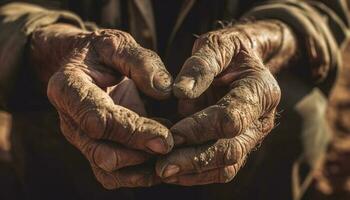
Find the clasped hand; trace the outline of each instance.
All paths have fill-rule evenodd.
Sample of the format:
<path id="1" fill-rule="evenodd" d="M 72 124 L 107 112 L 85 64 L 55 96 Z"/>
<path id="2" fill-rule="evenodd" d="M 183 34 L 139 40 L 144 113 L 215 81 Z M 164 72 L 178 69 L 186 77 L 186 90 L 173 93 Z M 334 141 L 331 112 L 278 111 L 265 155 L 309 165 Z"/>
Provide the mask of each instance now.
<path id="1" fill-rule="evenodd" d="M 236 174 L 249 154 L 273 128 L 276 109 L 281 96 L 278 84 L 267 65 L 278 66 L 283 64 L 288 52 L 292 52 L 294 44 L 283 44 L 290 41 L 282 38 L 282 32 L 287 28 L 279 21 L 261 21 L 248 24 L 242 24 L 207 33 L 199 37 L 194 44 L 192 56 L 188 58 L 174 81 L 159 57 L 155 52 L 142 47 L 127 33 L 116 30 L 99 30 L 95 32 L 87 32 L 66 24 L 56 24 L 41 28 L 34 32 L 31 39 L 31 57 L 40 78 L 47 86 L 47 96 L 59 113 L 61 130 L 66 139 L 80 151 L 90 163 L 97 180 L 107 189 L 113 189 L 121 187 L 146 187 L 163 182 L 181 185 L 197 185 L 230 181 Z M 161 100 L 169 98 L 172 92 L 178 99 L 180 113 L 184 118 L 168 128 L 148 116 L 138 91 L 155 99 Z M 156 163 L 152 165 L 146 164 L 150 159 L 156 157 Z"/>

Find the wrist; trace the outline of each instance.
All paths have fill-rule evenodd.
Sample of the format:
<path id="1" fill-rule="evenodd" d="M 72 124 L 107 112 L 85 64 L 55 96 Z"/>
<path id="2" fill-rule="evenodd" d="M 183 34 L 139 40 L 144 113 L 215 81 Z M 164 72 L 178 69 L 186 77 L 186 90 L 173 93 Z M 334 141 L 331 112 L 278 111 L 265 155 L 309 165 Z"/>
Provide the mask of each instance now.
<path id="1" fill-rule="evenodd" d="M 287 25 L 282 22 L 278 20 L 262 20 L 252 23 L 243 24 L 235 26 L 235 29 L 242 34 L 241 38 L 244 38 L 244 43 L 249 44 L 249 48 L 250 48 L 256 52 L 266 65 L 267 68 L 274 74 L 278 73 L 282 69 L 283 69 L 290 60 L 296 55 L 298 43 L 296 37 L 292 31 Z"/>
<path id="2" fill-rule="evenodd" d="M 297 53 L 298 46 L 298 41 L 296 36 L 290 27 L 281 21 L 277 20 L 266 20 L 266 26 L 264 32 L 270 37 L 265 42 L 260 48 L 262 52 L 264 51 L 268 53 L 260 53 L 263 55 L 262 58 L 264 62 L 272 74 L 276 74 L 283 69 L 289 66 L 290 62 L 296 57 Z M 265 50 L 269 48 L 263 46 L 269 46 L 269 43 L 273 43 L 275 44 L 271 50 Z"/>
<path id="3" fill-rule="evenodd" d="M 84 38 L 88 32 L 78 28 L 72 25 L 68 24 L 58 23 L 60 24 L 53 24 L 36 30 L 32 33 L 30 41 L 30 50 L 29 55 L 30 61 L 41 81 L 47 83 L 52 74 L 56 72 L 59 69 L 62 62 L 67 56 L 71 54 L 74 49 L 77 45 L 76 39 L 80 38 Z"/>

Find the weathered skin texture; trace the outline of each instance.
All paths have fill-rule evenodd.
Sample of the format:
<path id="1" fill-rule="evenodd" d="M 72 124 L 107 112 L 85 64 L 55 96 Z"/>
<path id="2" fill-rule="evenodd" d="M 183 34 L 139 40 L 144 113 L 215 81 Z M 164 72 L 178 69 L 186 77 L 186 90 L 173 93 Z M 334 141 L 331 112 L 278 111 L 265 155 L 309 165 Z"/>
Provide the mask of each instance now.
<path id="1" fill-rule="evenodd" d="M 186 116 L 191 115 L 177 123 L 171 128 L 175 144 L 180 147 L 158 160 L 156 167 L 157 174 L 162 178 L 164 182 L 182 185 L 197 185 L 228 182 L 235 176 L 248 154 L 258 145 L 274 126 L 276 110 L 281 94 L 278 84 L 272 74 L 277 73 L 295 55 L 297 44 L 296 40 L 290 29 L 281 22 L 269 20 L 236 25 L 202 35 L 198 38 L 193 47 L 192 56 L 185 62 L 180 73 L 176 78 L 173 90 L 176 96 L 180 99 L 179 106 L 179 112 Z"/>
<path id="2" fill-rule="evenodd" d="M 139 46 L 127 33 L 115 30 L 102 30 L 93 33 L 85 32 L 67 25 L 59 24 L 37 30 L 32 36 L 32 60 L 36 64 L 39 76 L 44 83 L 48 81 L 47 94 L 60 115 L 62 131 L 66 138 L 83 153 L 90 162 L 97 179 L 107 188 L 151 186 L 161 181 L 181 185 L 197 185 L 226 182 L 232 179 L 243 164 L 249 152 L 253 150 L 273 128 L 276 109 L 280 99 L 280 90 L 277 82 L 273 76 L 295 55 L 297 43 L 294 36 L 288 27 L 279 21 L 268 20 L 235 25 L 201 35 L 194 45 L 192 56 L 185 63 L 172 88 L 175 96 L 179 98 L 179 112 L 184 116 L 188 116 L 171 127 L 170 131 L 164 126 L 153 120 L 145 118 L 146 112 L 138 94 L 137 89 L 156 99 L 164 99 L 170 96 L 172 82 L 171 77 L 156 54 Z M 154 169 L 159 177 L 155 176 L 154 170 L 140 166 L 154 154 L 170 154 L 160 157 Z M 173 139 L 178 148 L 172 151 Z M 120 82 L 122 76 L 130 77 Z M 54 49 L 50 53 L 47 49 Z"/>
<path id="3" fill-rule="evenodd" d="M 129 34 L 116 30 L 101 30 L 93 33 L 85 32 L 72 26 L 63 24 L 57 24 L 40 29 L 33 33 L 31 54 L 32 62 L 37 66 L 38 74 L 44 83 L 48 81 L 47 92 L 49 99 L 56 108 L 59 114 L 61 122 L 61 129 L 65 137 L 86 156 L 90 163 L 97 179 L 105 188 L 112 189 L 120 187 L 132 187 L 149 186 L 157 183 L 155 176 L 154 169 L 148 169 L 141 166 L 137 167 L 127 167 L 141 164 L 148 160 L 152 154 L 166 154 L 173 148 L 173 139 L 168 129 L 159 123 L 146 117 L 145 109 L 135 86 L 148 95 L 160 99 L 170 96 L 172 80 L 160 59 L 155 53 L 139 46 Z"/>

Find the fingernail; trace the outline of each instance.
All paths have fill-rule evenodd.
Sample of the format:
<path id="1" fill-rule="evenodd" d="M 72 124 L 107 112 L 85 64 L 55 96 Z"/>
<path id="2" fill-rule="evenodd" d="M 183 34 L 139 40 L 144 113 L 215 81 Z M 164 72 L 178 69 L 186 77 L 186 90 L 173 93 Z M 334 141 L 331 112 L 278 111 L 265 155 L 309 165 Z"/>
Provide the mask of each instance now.
<path id="1" fill-rule="evenodd" d="M 180 170 L 179 166 L 175 165 L 168 165 L 165 169 L 163 173 L 163 177 L 166 178 L 174 175 L 178 173 Z"/>
<path id="2" fill-rule="evenodd" d="M 173 83 L 172 78 L 170 74 L 164 71 L 159 71 L 161 72 L 157 72 L 153 78 L 153 84 L 156 89 L 162 92 L 163 92 L 167 93 L 171 91 L 172 81 Z"/>
<path id="3" fill-rule="evenodd" d="M 171 178 L 167 178 L 163 180 L 165 183 L 174 183 L 178 181 L 178 178 L 176 177 L 169 177 Z"/>
<path id="4" fill-rule="evenodd" d="M 174 83 L 174 93 L 176 96 L 182 98 L 180 97 L 186 98 L 188 97 L 190 92 L 192 92 L 193 88 L 194 88 L 195 80 L 193 78 L 189 77 L 181 77 L 179 81 L 176 81 L 175 85 Z"/>
<path id="5" fill-rule="evenodd" d="M 157 153 L 163 154 L 167 152 L 166 146 L 165 145 L 162 139 L 160 138 L 156 138 L 151 140 L 150 140 L 146 145 L 148 149 L 150 149 L 152 152 Z"/>
<path id="6" fill-rule="evenodd" d="M 185 143 L 185 138 L 176 134 L 173 135 L 174 143 L 176 145 L 181 145 Z"/>
<path id="7" fill-rule="evenodd" d="M 194 86 L 195 80 L 191 77 L 181 77 L 179 82 L 178 80 L 175 84 L 175 86 L 179 87 L 180 88 L 188 90 L 192 90 Z"/>

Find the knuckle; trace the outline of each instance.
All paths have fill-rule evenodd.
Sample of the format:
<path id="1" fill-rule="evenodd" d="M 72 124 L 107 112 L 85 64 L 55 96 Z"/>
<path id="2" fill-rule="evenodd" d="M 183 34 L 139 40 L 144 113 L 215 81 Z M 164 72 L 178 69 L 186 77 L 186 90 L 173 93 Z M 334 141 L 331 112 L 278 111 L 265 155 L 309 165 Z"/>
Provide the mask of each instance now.
<path id="1" fill-rule="evenodd" d="M 233 146 L 234 157 L 235 163 L 236 163 L 244 157 L 247 153 L 247 144 L 245 143 L 249 143 L 248 139 L 240 139 L 236 138 L 232 141 L 231 145 Z"/>
<path id="2" fill-rule="evenodd" d="M 230 119 L 232 123 L 232 130 L 234 130 L 234 134 L 238 135 L 244 132 L 248 127 L 252 123 L 257 119 L 261 119 L 274 112 L 280 100 L 281 93 L 277 82 L 271 74 L 265 70 L 259 71 L 248 76 L 241 80 L 234 82 L 232 85 L 233 88 L 229 94 L 219 101 L 219 105 L 224 107 L 226 113 Z"/>
<path id="3" fill-rule="evenodd" d="M 268 133 L 274 128 L 275 124 L 275 111 L 273 111 L 270 115 L 263 117 L 260 119 L 259 120 L 260 123 L 259 124 L 260 127 L 258 127 L 259 131 L 264 134 Z"/>
<path id="4" fill-rule="evenodd" d="M 244 132 L 247 126 L 247 120 L 244 119 L 244 114 L 242 113 L 238 110 L 232 110 L 230 114 L 231 120 L 233 123 L 233 130 L 235 131 L 235 135 L 239 135 L 243 132 Z"/>
<path id="5" fill-rule="evenodd" d="M 215 32 L 210 32 L 202 35 L 197 39 L 196 40 L 193 47 L 192 52 L 194 54 L 200 50 L 201 48 L 202 52 L 200 53 L 209 53 L 213 51 L 219 47 L 219 43 L 221 43 L 217 41 L 221 41 L 221 36 Z M 203 47 L 208 47 L 204 49 L 207 50 L 203 52 Z"/>
<path id="6" fill-rule="evenodd" d="M 66 106 L 73 119 L 79 122 L 79 126 L 91 137 L 95 138 L 99 138 L 105 136 L 106 132 L 108 132 L 107 125 L 112 125 L 112 122 L 108 122 L 111 117 L 110 110 L 112 109 L 110 99 L 99 94 L 98 92 L 94 91 L 97 88 L 91 88 L 91 87 L 84 90 L 80 89 L 80 91 L 73 89 L 67 101 Z M 85 87 L 84 85 L 80 87 Z"/>
<path id="7" fill-rule="evenodd" d="M 264 70 L 259 77 L 260 87 L 259 89 L 264 92 L 262 93 L 264 94 L 261 98 L 261 102 L 263 102 L 263 105 L 265 109 L 265 114 L 268 113 L 268 114 L 272 112 L 276 108 L 280 101 L 281 97 L 281 90 L 277 81 L 273 76 L 268 70 Z"/>
<path id="8" fill-rule="evenodd" d="M 234 43 L 232 42 L 230 34 L 226 34 L 225 32 L 219 31 L 213 31 L 215 32 L 210 32 L 201 36 L 196 41 L 193 49 L 193 53 L 197 52 L 201 47 L 200 53 L 203 54 L 207 54 L 214 58 L 212 63 L 209 64 L 213 65 L 215 70 L 216 70 L 216 74 L 217 74 L 223 70 L 225 66 L 227 66 L 230 62 L 234 52 L 236 48 L 235 47 Z M 203 48 L 202 47 L 205 47 L 207 48 Z"/>
<path id="9" fill-rule="evenodd" d="M 273 103 L 274 102 L 275 102 L 274 106 L 277 106 L 278 102 L 279 103 L 281 96 L 281 90 L 277 81 L 274 77 L 270 77 L 270 81 L 269 81 L 270 83 L 268 88 L 270 91 Z M 270 75 L 272 76 L 271 73 Z"/>
<path id="10" fill-rule="evenodd" d="M 230 140 L 226 140 L 223 144 L 223 147 L 224 151 L 223 156 L 224 164 L 227 165 L 231 165 L 237 163 L 244 155 L 245 150 L 245 146 L 236 138 Z"/>
<path id="11" fill-rule="evenodd" d="M 190 144 L 196 144 L 203 142 L 203 140 L 211 139 L 212 138 L 216 138 L 207 134 L 202 134 L 206 132 L 206 129 L 213 129 L 213 125 L 212 127 L 210 123 L 205 123 L 203 122 L 208 122 L 206 118 L 205 117 L 205 113 L 203 112 L 199 112 L 198 114 L 184 119 L 183 122 L 182 127 L 177 127 L 182 129 L 181 134 L 182 136 L 186 138 L 186 142 Z"/>
<path id="12" fill-rule="evenodd" d="M 100 59 L 104 62 L 111 64 L 110 61 L 115 55 L 120 55 L 125 46 L 126 47 L 134 46 L 138 46 L 137 42 L 134 39 L 130 34 L 119 30 L 104 29 L 95 32 L 91 34 L 91 38 L 90 39 L 92 43 L 91 43 L 95 50 L 99 58 Z"/>
<path id="13" fill-rule="evenodd" d="M 122 31 L 115 31 L 114 35 L 120 38 L 126 42 L 129 43 L 136 43 L 136 42 L 132 36 L 132 35 L 126 32 Z"/>
<path id="14" fill-rule="evenodd" d="M 79 109 L 78 107 L 77 113 L 76 111 L 75 118 L 80 122 L 80 126 L 86 133 L 88 135 L 93 138 L 97 139 L 104 138 L 109 138 L 108 133 L 107 135 L 108 130 L 106 130 L 107 123 L 108 117 L 107 118 L 105 113 L 106 113 L 103 109 L 91 108 L 86 104 L 83 103 Z"/>
<path id="15" fill-rule="evenodd" d="M 208 40 L 207 39 L 207 34 L 203 34 L 205 35 L 202 35 L 198 38 L 195 40 L 193 47 L 192 53 L 196 52 L 197 50 L 206 44 Z"/>
<path id="16" fill-rule="evenodd" d="M 152 74 L 153 70 L 157 69 L 165 69 L 165 67 L 158 54 L 153 51 L 149 49 L 144 48 L 138 45 L 134 45 L 132 44 L 123 50 L 128 53 L 127 54 L 132 56 L 133 58 L 133 62 L 137 63 L 140 67 L 133 68 L 135 74 L 136 73 L 144 73 L 147 75 Z M 144 76 L 140 76 L 140 78 L 146 78 L 147 80 L 151 77 L 147 76 L 143 75 Z M 150 83 L 144 82 L 148 84 Z"/>
<path id="17" fill-rule="evenodd" d="M 226 107 L 221 107 L 221 109 L 220 113 L 222 113 L 221 119 L 222 123 L 221 124 L 221 128 L 222 132 L 226 138 L 231 138 L 235 136 L 239 135 L 244 132 L 247 126 L 247 120 L 245 119 L 246 115 L 239 110 L 241 109 Z"/>
<path id="18" fill-rule="evenodd" d="M 111 172 L 115 170 L 118 165 L 119 161 L 118 156 L 118 152 L 114 151 L 109 147 L 105 145 L 99 145 L 95 150 L 93 154 L 93 159 L 95 164 L 99 167 L 108 172 Z"/>
<path id="19" fill-rule="evenodd" d="M 215 32 L 211 32 L 201 35 L 196 41 L 197 45 L 201 46 L 206 45 L 217 45 L 221 43 L 224 39 L 225 38 L 221 36 L 223 35 L 218 32 L 214 31 Z"/>
<path id="20" fill-rule="evenodd" d="M 194 139 L 197 141 L 203 141 L 203 132 L 207 134 L 205 139 L 207 140 L 209 139 L 228 138 L 232 138 L 235 134 L 237 128 L 234 127 L 235 123 L 227 113 L 227 109 L 223 106 L 213 105 L 204 110 L 199 112 L 192 117 L 194 121 L 197 128 L 192 131 L 196 133 Z"/>
<path id="21" fill-rule="evenodd" d="M 85 141 L 80 141 L 79 145 L 78 146 L 78 147 L 83 154 L 88 160 L 91 164 L 93 164 L 95 163 L 93 155 L 98 146 L 98 145 L 91 141 L 92 140 L 87 140 Z"/>
<path id="22" fill-rule="evenodd" d="M 132 36 L 128 33 L 123 31 L 111 29 L 101 29 L 103 30 L 99 30 L 93 33 L 93 36 L 97 37 L 100 39 L 108 41 L 112 41 L 116 39 L 118 41 L 122 41 L 126 43 L 136 43 L 136 42 Z M 107 39 L 111 39 L 113 40 L 105 40 Z"/>
<path id="23" fill-rule="evenodd" d="M 276 108 L 280 101 L 281 97 L 281 91 L 280 87 L 277 82 L 275 78 L 274 77 L 272 83 L 270 87 L 272 99 L 273 104 L 272 102 L 272 104 L 271 109 Z"/>

